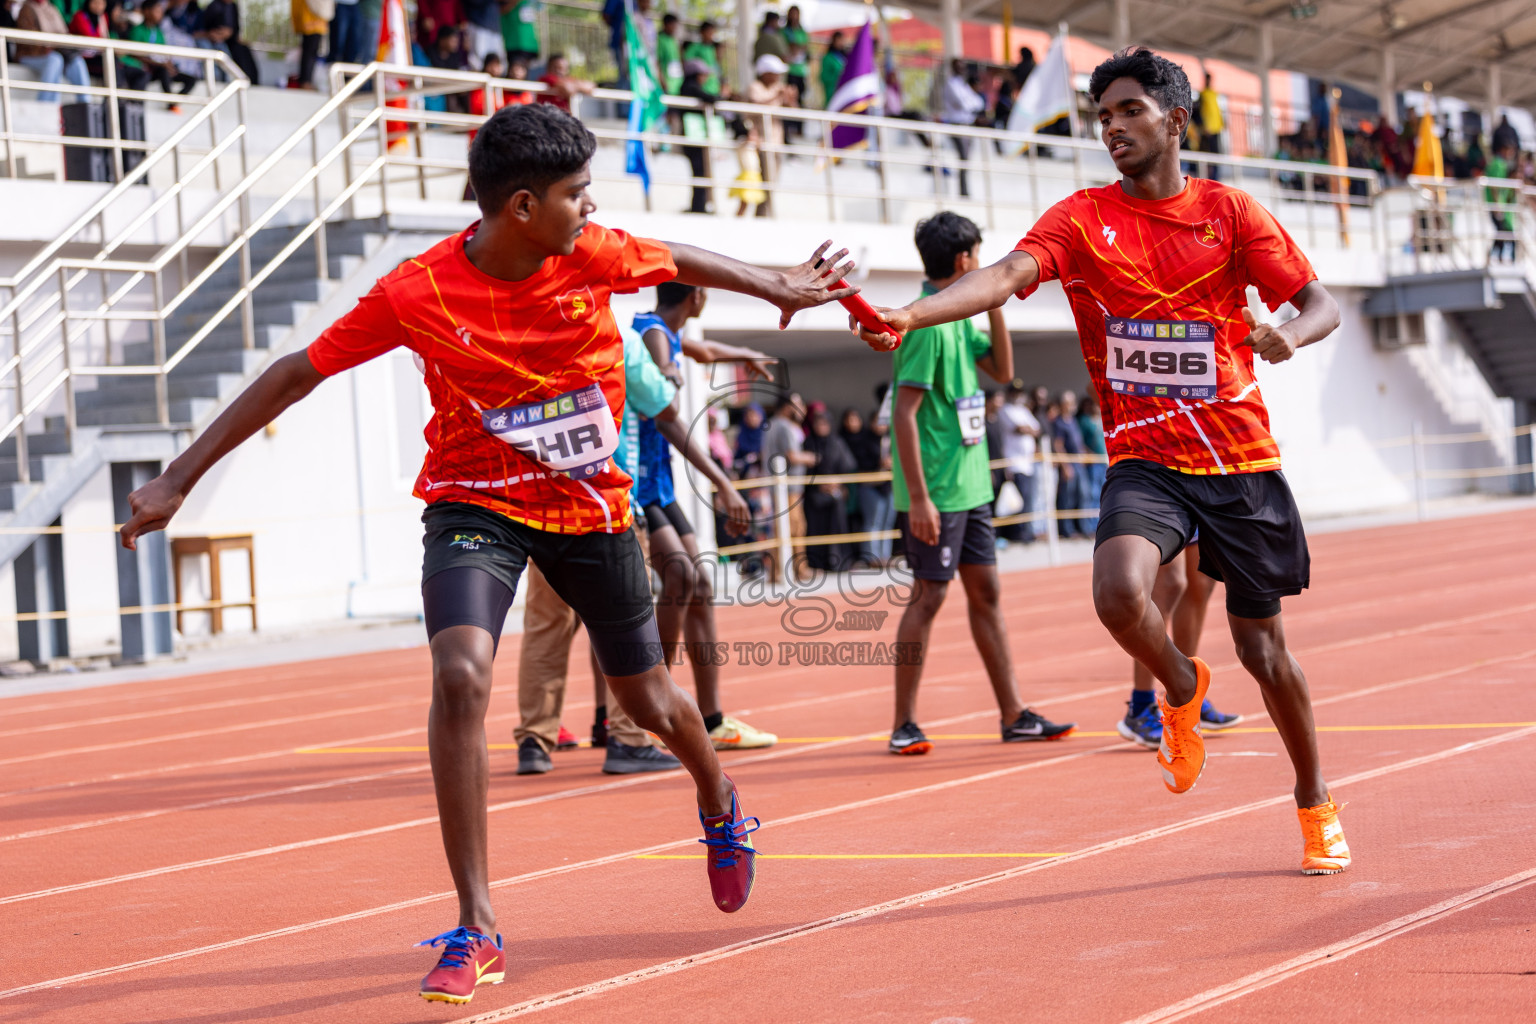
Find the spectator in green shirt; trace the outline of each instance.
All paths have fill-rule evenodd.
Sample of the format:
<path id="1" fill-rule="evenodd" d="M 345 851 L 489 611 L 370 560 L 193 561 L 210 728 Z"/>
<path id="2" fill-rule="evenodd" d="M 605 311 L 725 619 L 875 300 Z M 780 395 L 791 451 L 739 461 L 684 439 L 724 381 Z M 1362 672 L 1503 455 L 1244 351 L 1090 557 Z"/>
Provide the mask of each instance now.
<path id="1" fill-rule="evenodd" d="M 1001 309 L 989 310 L 987 333 L 966 320 L 910 331 L 894 354 L 893 493 L 908 564 L 914 578 L 910 600 L 898 628 L 898 649 L 925 649 L 933 623 L 957 570 L 966 594 L 972 636 L 986 668 L 1001 715 L 1001 735 L 1004 743 L 1065 737 L 1075 726 L 1053 724 L 1024 706 L 1018 694 L 1000 602 L 991 502 L 993 495 L 987 455 L 984 398 L 977 385 L 977 367 L 1000 383 L 1013 377 L 1013 352 Z M 946 211 L 917 224 L 916 242 L 925 270 L 924 296 L 942 290 L 979 265 L 980 229 L 965 217 Z M 915 722 L 915 706 L 922 669 L 921 658 L 900 659 L 895 670 L 895 718 L 888 749 L 894 754 L 926 754 L 933 746 Z"/>
<path id="2" fill-rule="evenodd" d="M 772 55 L 787 63 L 789 51 L 781 29 L 780 15 L 776 12 L 770 11 L 765 14 L 756 38 L 753 55 L 755 61 L 765 55 Z"/>
<path id="3" fill-rule="evenodd" d="M 173 82 L 177 87 L 176 93 L 181 96 L 190 91 L 196 79 L 176 68 L 170 60 L 161 60 L 145 56 L 135 57 L 123 57 L 123 64 L 139 64 L 152 81 L 159 82 L 164 93 L 171 94 Z M 127 37 L 130 41 L 161 45 L 166 44 L 161 25 L 166 11 L 166 0 L 147 0 L 139 9 L 143 20 L 129 29 Z M 168 107 L 174 112 L 179 111 L 179 107 L 171 102 Z"/>
<path id="4" fill-rule="evenodd" d="M 705 21 L 699 26 L 699 39 L 686 44 L 682 52 L 683 62 L 700 61 L 709 67 L 709 73 L 702 77 L 702 86 L 704 90 L 718 97 L 722 95 L 720 76 L 721 67 L 716 36 L 717 27 L 713 22 Z"/>
<path id="5" fill-rule="evenodd" d="M 822 106 L 826 109 L 834 95 L 847 63 L 847 51 L 842 31 L 835 31 L 829 40 L 828 49 L 822 58 L 819 70 L 819 82 L 823 93 Z"/>
<path id="6" fill-rule="evenodd" d="M 660 32 L 657 38 L 657 66 L 663 91 L 671 95 L 678 95 L 684 76 L 680 40 L 680 21 L 675 14 L 668 13 L 663 18 Z"/>
<path id="7" fill-rule="evenodd" d="M 797 6 L 790 6 L 786 13 L 786 21 L 781 33 L 789 51 L 787 80 L 800 94 L 802 106 L 806 101 L 806 95 L 808 75 L 809 35 L 801 23 L 801 9 Z"/>
<path id="8" fill-rule="evenodd" d="M 1517 257 L 1514 234 L 1514 215 L 1511 210 L 1490 210 L 1496 236 L 1492 244 L 1490 256 L 1495 260 L 1512 261 Z M 1513 146 L 1507 143 L 1495 148 L 1494 157 L 1488 161 L 1484 175 L 1489 178 L 1505 179 L 1514 177 L 1514 162 L 1517 155 Z M 1490 204 L 1513 206 L 1518 198 L 1514 189 L 1487 187 L 1485 191 L 1485 199 Z"/>
<path id="9" fill-rule="evenodd" d="M 540 51 L 540 43 L 538 25 L 538 14 L 541 0 L 515 0 L 510 7 L 504 6 L 501 16 L 501 30 L 509 62 L 520 57 L 530 66 L 537 61 Z"/>

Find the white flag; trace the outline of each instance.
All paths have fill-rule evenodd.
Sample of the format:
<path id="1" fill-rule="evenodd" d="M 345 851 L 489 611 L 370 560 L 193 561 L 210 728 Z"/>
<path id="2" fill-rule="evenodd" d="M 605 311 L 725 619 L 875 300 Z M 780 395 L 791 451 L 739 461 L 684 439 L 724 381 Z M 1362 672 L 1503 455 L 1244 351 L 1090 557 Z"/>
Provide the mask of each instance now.
<path id="1" fill-rule="evenodd" d="M 1016 99 L 1007 127 L 1009 131 L 1032 133 L 1070 116 L 1070 108 L 1074 100 L 1067 54 L 1067 37 L 1063 33 L 1055 37 L 1044 60 L 1033 70 Z"/>

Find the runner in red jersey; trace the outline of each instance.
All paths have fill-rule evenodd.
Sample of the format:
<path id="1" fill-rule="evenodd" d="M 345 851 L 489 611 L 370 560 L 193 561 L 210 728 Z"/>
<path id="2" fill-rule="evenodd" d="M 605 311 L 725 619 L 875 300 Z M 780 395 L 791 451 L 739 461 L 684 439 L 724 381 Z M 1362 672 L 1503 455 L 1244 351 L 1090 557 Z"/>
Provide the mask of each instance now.
<path id="1" fill-rule="evenodd" d="M 1199 531 L 1201 572 L 1226 583 L 1229 621 L 1241 663 L 1254 675 L 1294 766 L 1305 874 L 1334 873 L 1347 867 L 1350 855 L 1320 765 L 1306 680 L 1285 646 L 1280 598 L 1298 593 L 1309 584 L 1309 557 L 1298 510 L 1279 468 L 1280 459 L 1253 371 L 1253 357 L 1277 363 L 1330 334 L 1340 322 L 1337 306 L 1286 232 L 1248 195 L 1215 182 L 1182 177 L 1178 150 L 1193 106 L 1189 83 L 1180 67 L 1138 47 L 1115 54 L 1096 69 L 1089 81 L 1105 144 L 1122 178 L 1118 183 L 1076 193 L 1052 207 L 1008 257 L 906 307 L 880 314 L 900 332 L 965 318 L 1031 293 L 1043 280 L 1060 279 L 1072 305 L 1080 341 L 1103 411 L 1109 458 L 1094 554 L 1094 597 L 1098 616 L 1118 642 L 1164 685 L 1159 763 L 1166 787 L 1179 794 L 1193 787 L 1205 765 L 1205 749 L 1197 728 L 1210 681 L 1208 666 L 1178 650 L 1151 595 L 1159 567 L 1178 556 Z M 1252 283 L 1272 311 L 1289 302 L 1299 314 L 1280 326 L 1263 325 L 1246 305 L 1245 288 Z M 895 347 L 895 336 L 861 333 L 874 346 Z"/>
<path id="2" fill-rule="evenodd" d="M 522 572 L 531 558 L 558 594 L 581 616 L 610 691 L 639 726 L 660 735 L 695 780 L 713 902 L 727 913 L 744 906 L 755 878 L 754 819 L 743 816 L 734 784 L 723 774 L 696 704 L 673 684 L 664 667 L 646 568 L 631 525 L 628 476 L 614 466 L 625 391 L 623 344 L 608 296 L 669 280 L 754 294 L 780 307 L 782 327 L 796 311 L 855 293 L 843 284 L 845 250 L 823 261 L 828 242 L 803 264 L 785 272 L 769 271 L 684 245 L 637 238 L 588 223 L 594 205 L 587 194 L 595 138 L 579 121 L 547 104 L 502 108 L 484 124 L 470 149 L 470 177 L 484 219 L 397 268 L 306 350 L 279 358 L 160 476 L 132 494 L 121 541 L 130 550 L 143 532 L 164 528 L 195 484 L 220 458 L 335 373 L 401 346 L 420 358 L 435 411 L 426 431 L 429 450 L 415 492 L 426 501 L 422 605 L 434 666 L 428 734 L 441 831 L 459 902 L 458 926 L 421 944 L 443 949 L 437 965 L 422 981 L 419 994 L 430 1000 L 465 1004 L 479 982 L 501 982 L 507 966 L 489 893 L 487 819 L 489 765 L 484 727 L 495 647 Z"/>

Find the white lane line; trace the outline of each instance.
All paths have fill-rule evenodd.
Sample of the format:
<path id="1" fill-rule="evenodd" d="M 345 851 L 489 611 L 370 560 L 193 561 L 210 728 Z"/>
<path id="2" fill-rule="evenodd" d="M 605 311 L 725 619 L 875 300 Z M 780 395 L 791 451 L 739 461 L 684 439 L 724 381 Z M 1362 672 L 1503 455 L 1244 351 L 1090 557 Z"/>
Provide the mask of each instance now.
<path id="1" fill-rule="evenodd" d="M 459 1019 L 455 1024 L 490 1024 L 550 1008 L 747 953 L 899 910 L 920 903 L 925 903 L 1132 846 L 1264 808 L 1292 802 L 1290 796 L 1282 796 L 1257 801 L 1123 837 L 1054 858 L 1037 861 L 799 925 L 562 991 L 530 999 L 489 1013 Z M 1446 759 L 1534 734 L 1536 726 L 1518 730 L 1336 779 L 1332 786 L 1341 787 Z"/>
<path id="2" fill-rule="evenodd" d="M 454 891 L 442 891 L 355 912 L 282 928 L 186 950 L 1 991 L 0 999 L 48 988 L 53 988 L 204 954 L 243 946 L 273 938 L 285 937 L 321 928 L 390 913 L 456 897 Z M 1062 756 L 986 772 L 975 776 L 922 786 L 774 820 L 771 824 L 780 825 L 809 820 L 931 792 L 1092 756 L 1105 750 L 1116 749 L 1114 744 Z M 697 843 L 696 837 L 669 841 L 577 862 L 555 866 L 493 881 L 489 888 L 499 889 L 592 868 L 633 860 L 637 857 Z M 630 785 L 642 779 L 624 781 Z"/>
<path id="3" fill-rule="evenodd" d="M 354 714 L 360 714 L 421 704 L 423 699 L 419 696 L 368 705 L 331 709 L 326 711 L 182 732 L 102 744 L 43 752 L 0 760 L 0 766 L 33 762 L 61 757 L 67 757 L 150 745 L 160 743 L 200 738 L 256 729 L 269 728 Z"/>
<path id="4" fill-rule="evenodd" d="M 438 823 L 438 816 L 432 815 L 341 833 L 243 851 L 0 897 L 0 905 L 8 905 L 205 868 L 213 867 L 341 843 Z M 682 768 L 665 772 L 651 773 L 492 804 L 486 809 L 489 814 L 638 786 L 683 777 Z M 727 763 L 728 767 L 773 760 L 831 748 L 863 743 L 886 734 L 882 730 L 862 735 L 733 758 Z M 935 721 L 932 725 L 941 727 L 996 712 L 989 709 Z M 1121 688 L 1117 686 L 1057 697 L 1055 701 L 1096 696 Z"/>
<path id="5" fill-rule="evenodd" d="M 345 693 L 362 689 L 377 690 L 382 687 L 409 681 L 419 682 L 419 677 L 408 679 L 404 677 L 384 677 L 353 684 L 275 693 L 197 704 L 182 705 L 75 721 L 51 723 L 0 732 L 0 738 L 56 731 L 70 730 L 173 715 L 243 707 L 292 699 Z"/>
<path id="6" fill-rule="evenodd" d="M 1312 969 L 1337 962 L 1377 946 L 1419 928 L 1536 883 L 1536 869 L 1529 869 L 1479 887 L 1358 933 L 1340 941 L 1308 951 L 1288 960 L 1129 1020 L 1124 1024 L 1168 1024 L 1205 1011 L 1274 985 Z"/>
<path id="7" fill-rule="evenodd" d="M 720 948 L 501 1010 L 489 1018 L 493 1020 L 554 1005 L 571 1000 L 754 949 L 935 898 L 1145 842 L 1259 809 L 1291 802 L 1291 798 L 1281 795 L 1113 840 L 1082 850 L 825 919 Z M 454 897 L 453 892 L 442 892 L 122 964 L 0 991 L 0 1000 L 35 991 L 55 988 L 210 953 L 247 946 L 267 939 L 286 937 L 337 924 L 360 920 Z M 1528 727 L 1336 779 L 1333 786 L 1341 787 L 1399 772 L 1532 735 L 1536 727 Z M 679 840 L 494 881 L 492 889 L 611 863 L 688 844 L 694 840 Z M 780 824 L 845 812 L 841 805 L 778 820 Z M 1052 759 L 984 773 L 979 778 L 994 779 L 1004 774 L 1060 761 Z M 857 802 L 861 806 L 905 798 L 905 791 Z M 1118 746 L 1110 745 L 1071 755 L 1063 755 L 1063 759 L 1087 757 Z M 964 783 L 957 781 L 932 785 L 953 788 Z M 917 789 L 929 793 L 930 785 Z"/>

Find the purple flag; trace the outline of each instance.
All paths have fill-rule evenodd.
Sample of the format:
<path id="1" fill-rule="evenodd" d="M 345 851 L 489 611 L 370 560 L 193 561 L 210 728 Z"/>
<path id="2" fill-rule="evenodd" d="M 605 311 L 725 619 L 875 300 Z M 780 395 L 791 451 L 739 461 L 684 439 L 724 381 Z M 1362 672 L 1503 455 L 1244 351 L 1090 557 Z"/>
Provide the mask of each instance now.
<path id="1" fill-rule="evenodd" d="M 868 113 L 882 86 L 874 61 L 873 35 L 871 25 L 867 22 L 858 35 L 836 89 L 827 106 L 829 112 Z M 832 130 L 832 147 L 837 148 L 850 148 L 866 145 L 868 130 L 861 126 L 838 124 Z"/>

